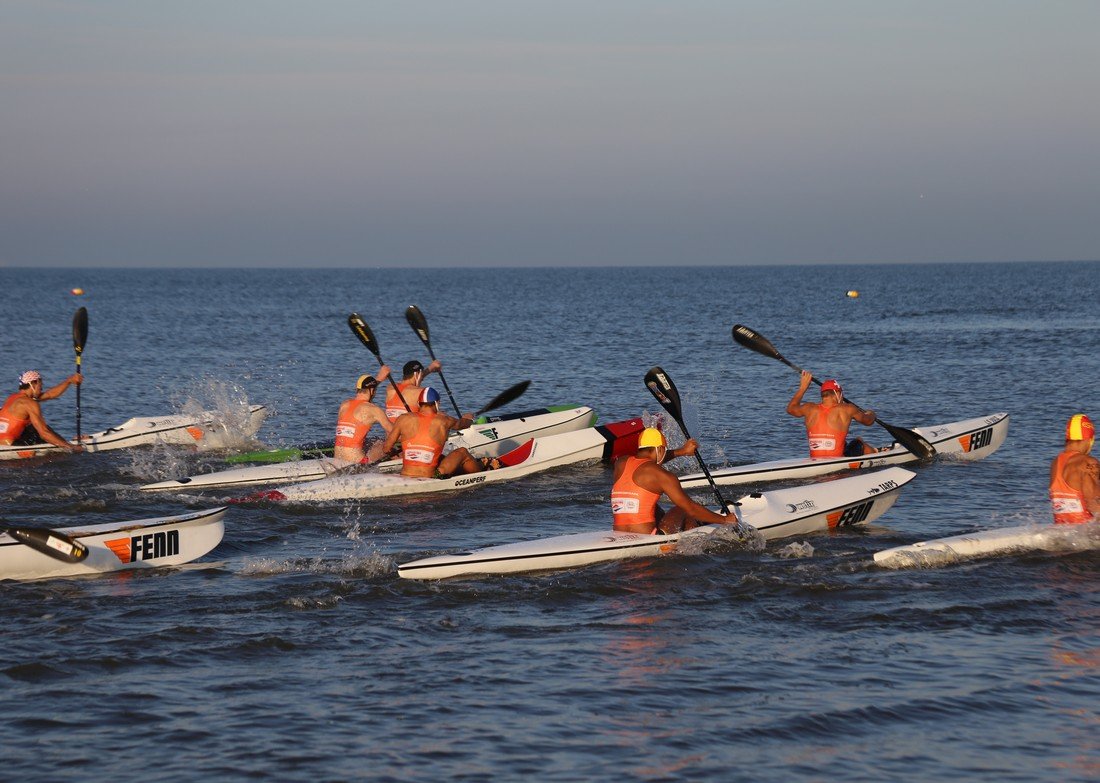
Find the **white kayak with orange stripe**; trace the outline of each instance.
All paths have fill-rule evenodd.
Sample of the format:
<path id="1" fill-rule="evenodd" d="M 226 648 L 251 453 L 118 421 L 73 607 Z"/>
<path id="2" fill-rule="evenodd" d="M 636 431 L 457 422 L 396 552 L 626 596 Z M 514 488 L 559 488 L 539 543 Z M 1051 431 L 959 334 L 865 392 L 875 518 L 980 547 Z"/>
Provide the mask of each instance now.
<path id="1" fill-rule="evenodd" d="M 211 449 L 230 447 L 243 438 L 251 437 L 257 432 L 267 413 L 266 405 L 250 405 L 247 417 L 239 426 L 227 422 L 225 415 L 212 411 L 205 411 L 195 414 L 179 414 L 160 417 L 134 417 L 116 427 L 82 437 L 79 442 L 88 453 L 160 444 L 198 446 Z M 0 445 L 0 460 L 24 459 L 65 452 L 57 446 L 43 443 L 31 445 Z"/>
<path id="2" fill-rule="evenodd" d="M 679 542 L 730 531 L 723 525 L 707 525 L 682 533 L 662 536 L 611 531 L 608 509 L 609 527 L 605 530 L 559 536 L 416 560 L 399 566 L 399 576 L 412 579 L 440 579 L 460 576 L 515 573 L 571 568 L 616 560 L 655 556 L 677 552 Z M 900 468 L 889 469 L 798 487 L 748 495 L 737 500 L 742 522 L 756 529 L 765 540 L 817 533 L 867 523 L 878 518 L 894 504 L 902 487 L 915 477 L 913 472 Z"/>
<path id="3" fill-rule="evenodd" d="M 753 484 L 774 481 L 811 478 L 837 472 L 911 463 L 917 461 L 917 457 L 900 445 L 894 444 L 889 449 L 858 457 L 796 458 L 710 469 L 714 480 L 719 485 Z M 935 447 L 937 455 L 956 460 L 975 461 L 987 457 L 999 448 L 1007 437 L 1009 414 L 1001 412 L 988 416 L 959 421 L 937 426 L 912 428 Z M 700 472 L 679 476 L 681 485 L 687 488 L 697 488 L 709 486 L 706 477 Z"/>
<path id="4" fill-rule="evenodd" d="M 53 528 L 76 539 L 88 547 L 90 555 L 79 563 L 65 563 L 20 543 L 5 533 L 0 534 L 0 580 L 28 580 L 180 565 L 204 556 L 216 547 L 223 539 L 225 506 L 181 515 L 59 528 Z"/>
<path id="5" fill-rule="evenodd" d="M 1094 550 L 1100 548 L 1100 521 L 1092 523 L 1032 525 L 980 531 L 914 543 L 877 552 L 873 556 L 875 563 L 885 568 L 925 568 L 946 565 L 966 559 L 1038 551 L 1065 553 Z"/>

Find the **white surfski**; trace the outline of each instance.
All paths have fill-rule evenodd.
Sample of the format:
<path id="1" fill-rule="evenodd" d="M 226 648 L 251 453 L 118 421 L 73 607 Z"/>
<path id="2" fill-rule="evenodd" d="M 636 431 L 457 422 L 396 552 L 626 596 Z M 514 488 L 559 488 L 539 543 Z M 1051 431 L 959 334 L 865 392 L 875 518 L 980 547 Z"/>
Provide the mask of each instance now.
<path id="1" fill-rule="evenodd" d="M 249 415 L 240 432 L 230 433 L 223 416 L 213 411 L 204 411 L 194 415 L 180 414 L 158 417 L 134 417 L 116 427 L 84 436 L 79 442 L 87 453 L 159 444 L 199 446 L 214 449 L 232 445 L 234 440 L 255 435 L 267 413 L 266 406 L 253 404 L 249 409 Z M 57 446 L 42 443 L 28 446 L 16 445 L 0 446 L 0 460 L 25 459 L 64 451 Z"/>
<path id="2" fill-rule="evenodd" d="M 493 417 L 454 434 L 448 439 L 448 449 L 464 446 L 476 457 L 498 457 L 520 446 L 529 439 L 580 430 L 592 426 L 597 415 L 590 407 L 578 406 L 558 409 L 540 409 L 528 415 Z M 266 486 L 314 481 L 336 475 L 355 465 L 349 462 L 328 457 L 295 461 L 263 464 L 147 484 L 140 487 L 141 491 L 193 491 L 252 486 Z M 401 470 L 400 460 L 391 460 L 380 464 L 375 468 L 382 473 Z"/>
<path id="3" fill-rule="evenodd" d="M 898 444 L 888 450 L 858 457 L 796 458 L 711 469 L 711 474 L 718 485 L 753 484 L 774 481 L 811 478 L 836 472 L 910 463 L 917 461 L 916 456 Z M 1008 413 L 998 413 L 989 416 L 964 420 L 936 426 L 913 428 L 916 432 L 925 438 L 935 447 L 937 454 L 948 458 L 969 461 L 982 459 L 996 451 L 1003 443 L 1007 435 L 1009 417 Z M 679 480 L 684 488 L 697 488 L 709 486 L 702 472 L 682 475 Z"/>
<path id="4" fill-rule="evenodd" d="M 79 564 L 62 562 L 20 543 L 5 533 L 0 534 L 0 580 L 27 580 L 179 565 L 190 562 L 210 552 L 220 543 L 224 534 L 223 519 L 226 509 L 222 507 L 182 515 L 67 527 L 54 529 L 77 539 L 89 548 L 89 556 Z"/>
<path id="5" fill-rule="evenodd" d="M 675 552 L 680 540 L 714 535 L 725 526 L 709 525 L 673 535 L 653 535 L 616 532 L 610 529 L 610 511 L 608 527 L 597 531 L 559 536 L 416 560 L 399 566 L 399 576 L 412 579 L 438 579 L 477 574 L 501 574 L 570 568 L 615 560 L 653 556 Z M 902 487 L 916 475 L 902 468 L 890 468 L 851 477 L 793 488 L 748 495 L 737 500 L 743 523 L 752 526 L 767 540 L 816 533 L 869 522 L 878 518 L 893 505 Z"/>
<path id="6" fill-rule="evenodd" d="M 371 472 L 346 474 L 259 493 L 243 500 L 257 500 L 303 502 L 323 502 L 446 492 L 509 481 L 556 467 L 591 460 L 612 460 L 618 456 L 636 451 L 638 438 L 645 425 L 638 418 L 535 439 L 500 457 L 504 465 L 497 469 L 471 474 L 461 474 L 445 478 L 413 478 L 400 475 Z"/>
<path id="7" fill-rule="evenodd" d="M 1064 524 L 1032 525 L 981 531 L 914 543 L 876 552 L 873 557 L 876 564 L 887 568 L 928 567 L 941 566 L 965 559 L 1034 551 L 1063 552 L 1086 551 L 1100 548 L 1100 522 L 1080 524 Z"/>

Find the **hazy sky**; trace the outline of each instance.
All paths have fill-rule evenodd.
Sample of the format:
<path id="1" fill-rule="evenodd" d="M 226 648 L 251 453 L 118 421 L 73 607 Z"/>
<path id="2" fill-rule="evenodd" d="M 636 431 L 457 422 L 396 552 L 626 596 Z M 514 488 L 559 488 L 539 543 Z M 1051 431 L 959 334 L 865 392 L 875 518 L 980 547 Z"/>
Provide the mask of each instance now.
<path id="1" fill-rule="evenodd" d="M 1095 0 L 863 0 L 544 0 L 346 0 L 189 0 L 173 3 L 144 0 L 5 0 L 0 7 L 0 266 L 361 266 L 702 264 L 1065 259 L 1100 259 L 1100 3 Z"/>

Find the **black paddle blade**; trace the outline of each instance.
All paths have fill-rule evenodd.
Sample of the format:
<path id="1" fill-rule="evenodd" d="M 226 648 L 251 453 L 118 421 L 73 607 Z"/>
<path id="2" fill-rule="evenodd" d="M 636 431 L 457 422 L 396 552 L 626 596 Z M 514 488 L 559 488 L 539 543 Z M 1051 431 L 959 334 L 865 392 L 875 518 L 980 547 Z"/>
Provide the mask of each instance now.
<path id="1" fill-rule="evenodd" d="M 646 386 L 666 411 L 683 427 L 682 411 L 680 397 L 676 388 L 671 379 L 659 366 L 655 366 L 646 373 L 644 380 Z"/>
<path id="2" fill-rule="evenodd" d="M 88 557 L 89 551 L 86 545 L 67 535 L 44 528 L 8 528 L 9 535 L 17 541 L 55 559 L 68 563 L 79 563 Z"/>
<path id="3" fill-rule="evenodd" d="M 88 330 L 88 316 L 86 307 L 80 307 L 74 315 L 72 324 L 73 344 L 76 355 L 79 359 L 87 340 Z"/>
<path id="4" fill-rule="evenodd" d="M 414 305 L 410 305 L 407 309 L 405 315 L 410 326 L 425 346 L 430 346 L 430 336 L 428 324 L 422 312 Z"/>
<path id="5" fill-rule="evenodd" d="M 356 313 L 352 313 L 348 318 L 348 325 L 365 347 L 367 347 L 378 359 L 381 362 L 380 354 L 377 342 L 370 328 L 364 320 Z"/>
<path id="6" fill-rule="evenodd" d="M 478 410 L 474 415 L 475 419 L 481 414 L 500 407 L 507 404 L 516 399 L 526 392 L 531 382 L 530 379 L 522 382 L 518 383 L 502 392 L 495 397 L 487 404 Z"/>
<path id="7" fill-rule="evenodd" d="M 928 460 L 935 456 L 936 452 L 935 447 L 926 439 L 914 431 L 904 428 L 891 425 L 876 419 L 877 423 L 890 433 L 897 442 L 921 460 Z"/>
<path id="8" fill-rule="evenodd" d="M 784 361 L 783 357 L 769 340 L 747 326 L 736 324 L 732 328 L 732 336 L 735 342 L 753 351 L 774 359 Z"/>

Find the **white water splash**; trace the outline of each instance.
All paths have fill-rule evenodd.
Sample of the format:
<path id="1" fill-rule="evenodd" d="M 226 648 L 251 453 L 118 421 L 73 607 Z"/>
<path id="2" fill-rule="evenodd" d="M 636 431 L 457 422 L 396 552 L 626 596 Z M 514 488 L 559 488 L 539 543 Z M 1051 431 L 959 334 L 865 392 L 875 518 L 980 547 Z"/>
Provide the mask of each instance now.
<path id="1" fill-rule="evenodd" d="M 366 578 L 382 577 L 395 572 L 397 565 L 394 558 L 375 551 L 367 553 L 350 553 L 338 558 L 324 557 L 280 559 L 276 558 L 254 558 L 245 560 L 238 573 L 245 576 L 268 576 L 297 573 L 309 573 Z"/>
<path id="2" fill-rule="evenodd" d="M 193 416 L 203 421 L 204 436 L 199 443 L 199 451 L 224 450 L 245 451 L 262 447 L 261 443 L 253 438 L 264 416 L 254 417 L 251 412 L 249 399 L 245 390 L 239 384 L 212 378 L 204 378 L 195 382 L 182 398 L 175 400 L 175 406 L 181 414 Z"/>
<path id="3" fill-rule="evenodd" d="M 787 544 L 775 551 L 775 556 L 781 558 L 788 559 L 811 558 L 815 551 L 813 546 L 807 542 L 792 542 Z"/>

